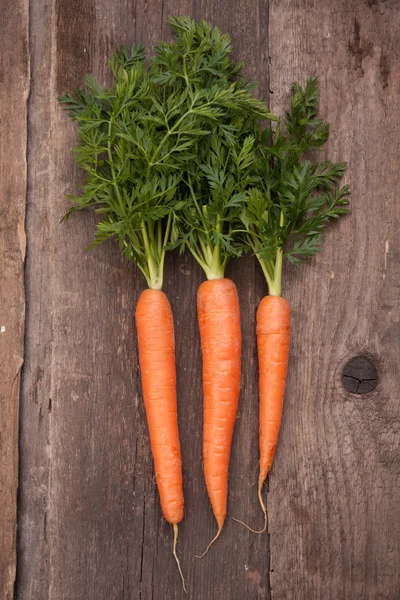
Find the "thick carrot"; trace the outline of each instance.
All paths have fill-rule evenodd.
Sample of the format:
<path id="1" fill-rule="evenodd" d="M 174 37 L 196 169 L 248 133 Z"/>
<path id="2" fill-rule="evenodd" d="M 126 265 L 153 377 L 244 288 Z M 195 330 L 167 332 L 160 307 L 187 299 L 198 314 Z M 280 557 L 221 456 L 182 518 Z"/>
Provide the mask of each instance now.
<path id="1" fill-rule="evenodd" d="M 177 412 L 174 325 L 171 307 L 166 294 L 160 290 L 146 289 L 141 295 L 137 304 L 135 317 L 138 335 L 139 357 L 144 401 L 157 482 L 162 510 L 165 519 L 174 526 L 174 554 L 181 574 L 180 565 L 176 555 L 177 525 L 183 518 L 184 502 L 182 484 L 182 469 Z"/>
<path id="2" fill-rule="evenodd" d="M 213 511 L 218 527 L 217 538 L 222 529 L 226 516 L 228 485 L 228 472 L 232 438 L 238 406 L 240 387 L 241 339 L 239 300 L 235 284 L 230 279 L 222 278 L 203 282 L 198 291 L 198 314 L 203 362 L 204 419 L 203 438 L 203 453 L 205 480 Z"/>
<path id="3" fill-rule="evenodd" d="M 269 295 L 263 298 L 257 310 L 257 329 L 256 327 L 259 365 L 259 384 L 260 406 L 259 410 L 260 444 L 260 466 L 258 486 L 258 493 L 261 505 L 266 517 L 266 512 L 261 493 L 263 484 L 272 465 L 278 439 L 281 422 L 289 353 L 290 337 L 290 310 L 288 302 L 280 296 Z"/>

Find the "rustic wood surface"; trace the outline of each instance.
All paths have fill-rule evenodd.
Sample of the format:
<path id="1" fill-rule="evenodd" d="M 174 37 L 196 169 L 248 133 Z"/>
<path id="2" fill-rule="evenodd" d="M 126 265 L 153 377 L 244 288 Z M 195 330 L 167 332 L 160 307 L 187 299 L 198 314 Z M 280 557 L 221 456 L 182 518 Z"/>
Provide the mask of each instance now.
<path id="1" fill-rule="evenodd" d="M 12 598 L 14 573 L 16 438 L 15 434 L 17 375 L 22 362 L 23 297 L 22 293 L 23 227 L 26 141 L 27 136 L 27 189 L 26 334 L 20 410 L 20 470 L 18 566 L 15 590 L 17 600 L 168 600 L 185 598 L 171 553 L 171 528 L 161 517 L 141 396 L 133 315 L 136 302 L 144 283 L 134 266 L 121 261 L 117 247 L 110 243 L 88 254 L 83 249 L 92 237 L 94 215 L 79 215 L 62 225 L 59 221 L 69 204 L 66 194 L 75 191 L 82 179 L 71 154 L 76 138 L 75 126 L 57 104 L 57 95 L 81 84 L 87 71 L 107 81 L 107 56 L 121 42 L 143 41 L 148 48 L 160 37 L 168 36 L 164 21 L 169 14 L 187 14 L 213 22 L 232 34 L 236 57 L 245 60 L 247 76 L 257 80 L 275 112 L 287 105 L 290 82 L 320 75 L 323 115 L 332 124 L 328 155 L 348 160 L 353 213 L 328 232 L 324 251 L 309 265 L 285 270 L 284 292 L 293 309 L 293 339 L 282 436 L 268 484 L 269 535 L 255 536 L 228 518 L 223 536 L 201 562 L 194 558 L 216 530 L 206 493 L 201 464 L 201 362 L 195 310 L 196 290 L 204 276 L 189 256 L 168 257 L 164 289 L 170 297 L 176 321 L 179 408 L 187 515 L 180 529 L 179 550 L 191 597 L 195 600 L 323 600 L 399 599 L 400 591 L 399 395 L 400 315 L 398 308 L 400 269 L 398 179 L 400 89 L 400 12 L 397 0 L 337 1 L 191 1 L 43 0 L 29 5 L 29 54 L 26 46 L 28 6 L 20 0 L 7 13 L 0 60 L 13 71 L 1 91 L 1 118 L 8 120 L 7 136 L 1 138 L 2 207 L 8 234 L 2 239 L 14 260 L 5 264 L 1 300 L 12 309 L 14 332 L 0 347 L 6 369 L 0 389 L 5 394 L 0 419 L 1 504 L 8 500 L 9 513 L 0 516 L 0 584 Z M 249 257 L 231 265 L 227 273 L 238 283 L 244 336 L 242 392 L 232 454 L 228 513 L 258 525 L 262 521 L 256 497 L 257 465 L 257 367 L 254 328 L 255 309 L 266 290 L 257 262 Z M 358 354 L 368 355 L 377 367 L 379 382 L 375 392 L 355 396 L 343 388 L 340 375 L 347 361 Z M 29 87 L 28 120 L 24 108 Z M 31 80 L 26 76 L 30 58 Z"/>
<path id="2" fill-rule="evenodd" d="M 26 194 L 27 99 L 29 90 L 28 5 L 25 0 L 18 0 L 11 4 L 2 3 L 0 17 L 0 129 L 0 295 L 0 514 L 0 599 L 11 600 L 14 594 L 16 556 L 18 464 L 18 413 L 20 376 L 24 352 L 24 281 L 25 231 L 24 227 Z"/>
<path id="3" fill-rule="evenodd" d="M 293 79 L 304 80 L 310 72 L 320 75 L 323 114 L 330 122 L 332 135 L 325 152 L 349 162 L 347 178 L 352 192 L 352 214 L 329 231 L 324 250 L 308 268 L 288 272 L 286 292 L 293 309 L 293 339 L 286 408 L 279 451 L 270 480 L 269 492 L 271 589 L 272 599 L 400 599 L 400 523 L 399 388 L 400 314 L 399 305 L 400 275 L 400 205 L 398 199 L 400 142 L 399 112 L 400 108 L 400 5 L 397 1 L 297 2 L 284 1 L 270 3 L 270 81 L 272 110 L 281 106 L 287 101 L 287 89 Z M 380 383 L 373 393 L 357 396 L 345 391 L 341 383 L 341 370 L 348 360 L 359 354 L 369 355 L 377 366 Z"/>

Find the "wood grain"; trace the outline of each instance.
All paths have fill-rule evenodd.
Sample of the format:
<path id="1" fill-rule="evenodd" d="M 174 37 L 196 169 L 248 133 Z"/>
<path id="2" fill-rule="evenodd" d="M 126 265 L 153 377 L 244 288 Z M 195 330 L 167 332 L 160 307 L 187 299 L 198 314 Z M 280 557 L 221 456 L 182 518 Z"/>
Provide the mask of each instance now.
<path id="1" fill-rule="evenodd" d="M 0 309 L 0 363 L 1 367 L 0 390 L 0 599 L 11 600 L 14 596 L 14 587 L 16 566 L 17 499 L 18 477 L 18 414 L 20 373 L 23 362 L 24 342 L 24 288 L 26 165 L 26 119 L 29 88 L 28 15 L 27 1 L 18 0 L 11 5 L 3 4 L 0 19 L 1 30 L 0 47 L 0 121 L 1 125 L 0 148 L 0 254 L 1 258 Z"/>
<path id="2" fill-rule="evenodd" d="M 400 42 L 400 13 L 397 1 L 298 2 L 272 0 L 270 4 L 271 108 L 278 110 L 287 103 L 289 87 L 294 79 L 304 83 L 309 75 L 320 76 L 323 115 L 331 124 L 331 139 L 324 154 L 349 161 L 348 179 L 352 192 L 352 214 L 328 232 L 324 251 L 307 267 L 286 270 L 284 288 L 293 310 L 293 340 L 284 420 L 280 443 L 270 478 L 268 499 L 271 546 L 271 599 L 395 599 L 400 597 L 400 522 L 399 389 L 400 328 L 398 303 L 400 274 L 400 207 L 397 196 L 399 178 Z M 354 355 L 369 355 L 377 366 L 379 381 L 376 391 L 360 396 L 345 391 L 341 383 L 342 366 Z"/>
<path id="3" fill-rule="evenodd" d="M 342 1 L 236 0 L 228 4 L 219 0 L 86 0 L 47 0 L 29 3 L 31 81 L 28 116 L 27 293 L 26 352 L 21 394 L 20 439 L 19 552 L 16 600 L 175 600 L 185 598 L 171 553 L 171 528 L 162 520 L 151 458 L 139 379 L 134 312 L 144 282 L 135 267 L 121 260 L 117 247 L 109 243 L 88 254 L 83 250 L 92 237 L 95 220 L 92 214 L 76 216 L 65 225 L 59 222 L 82 178 L 71 153 L 76 139 L 75 127 L 57 105 L 57 96 L 81 84 L 87 71 L 108 81 L 107 57 L 118 44 L 143 41 L 149 49 L 158 38 L 170 36 L 164 23 L 168 14 L 186 14 L 211 21 L 231 33 L 237 58 L 245 60 L 247 76 L 258 81 L 277 112 L 287 106 L 290 85 L 295 78 L 304 83 L 308 75 L 320 75 L 323 116 L 332 124 L 327 156 L 349 160 L 348 180 L 352 190 L 352 214 L 329 230 L 324 251 L 309 265 L 285 269 L 284 292 L 292 306 L 293 338 L 283 427 L 268 490 L 269 535 L 255 536 L 228 518 L 223 535 L 206 559 L 194 559 L 216 530 L 204 483 L 201 459 L 201 361 L 195 308 L 197 288 L 204 277 L 190 256 L 169 256 L 164 283 L 175 315 L 179 403 L 186 511 L 178 547 L 192 600 L 352 600 L 399 599 L 400 591 L 399 395 L 400 333 L 398 303 L 400 271 L 398 180 L 400 84 L 400 11 L 395 0 Z M 0 142 L 4 216 L 0 244 L 13 251 L 5 264 L 6 283 L 0 290 L 13 326 L 7 339 L 0 333 L 2 362 L 7 365 L 0 389 L 7 391 L 0 415 L 2 493 L 10 502 L 0 518 L 0 584 L 12 598 L 14 575 L 16 433 L 18 374 L 22 359 L 23 304 L 22 251 L 16 231 L 23 232 L 28 52 L 26 45 L 27 6 L 20 3 L 3 29 L 1 64 L 6 84 L 1 89 L 1 115 L 11 126 Z M 258 448 L 257 364 L 254 327 L 256 308 L 266 290 L 258 264 L 249 257 L 233 263 L 226 273 L 236 281 L 242 306 L 243 348 L 242 393 L 232 452 L 228 513 L 257 525 L 262 521 L 256 495 Z M 378 369 L 378 386 L 371 394 L 353 395 L 341 386 L 342 367 L 355 355 L 369 356 Z M 8 197 L 13 194 L 13 211 L 9 210 Z"/>
<path id="4" fill-rule="evenodd" d="M 31 5 L 32 88 L 29 109 L 29 158 L 26 367 L 24 373 L 21 415 L 20 559 L 17 592 L 18 600 L 180 599 L 184 596 L 171 552 L 172 530 L 162 519 L 155 482 L 140 387 L 134 319 L 135 303 L 145 283 L 134 266 L 121 260 L 118 249 L 111 243 L 88 254 L 83 250 L 92 237 L 95 219 L 88 213 L 61 225 L 59 220 L 69 205 L 66 194 L 75 191 L 81 178 L 71 153 L 76 137 L 75 126 L 56 104 L 58 95 L 81 84 L 87 71 L 107 80 L 107 60 L 111 50 L 121 43 L 144 41 L 147 47 L 166 34 L 165 21 L 167 14 L 189 14 L 208 18 L 232 33 L 237 55 L 247 62 L 249 76 L 260 78 L 266 90 L 268 71 L 264 49 L 266 33 L 265 2 L 250 2 L 250 12 L 237 0 L 231 4 L 231 16 L 221 3 L 167 2 L 125 3 L 96 0 L 87 2 L 46 0 Z M 180 528 L 179 551 L 192 599 L 269 599 L 267 579 L 268 566 L 267 537 L 255 537 L 229 519 L 217 550 L 202 561 L 194 559 L 216 530 L 205 487 L 201 459 L 202 398 L 201 393 L 201 362 L 195 306 L 197 289 L 204 276 L 189 256 L 171 255 L 167 262 L 164 290 L 170 298 L 175 317 L 178 373 L 178 390 L 186 508 L 185 520 Z M 244 361 L 249 367 L 243 374 L 243 390 L 232 460 L 229 512 L 243 518 L 249 514 L 246 495 L 257 476 L 239 465 L 252 463 L 257 453 L 256 373 L 253 325 L 255 308 L 264 288 L 254 261 L 247 260 L 247 277 L 240 277 L 237 263 L 227 272 L 236 278 L 243 305 Z"/>

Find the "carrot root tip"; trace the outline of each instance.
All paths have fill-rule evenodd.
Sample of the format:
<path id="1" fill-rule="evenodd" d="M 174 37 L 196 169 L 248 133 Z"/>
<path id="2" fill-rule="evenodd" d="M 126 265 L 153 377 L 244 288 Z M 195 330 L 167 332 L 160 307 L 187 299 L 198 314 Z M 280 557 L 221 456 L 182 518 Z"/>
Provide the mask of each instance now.
<path id="1" fill-rule="evenodd" d="M 207 553 L 210 548 L 217 539 L 219 536 L 222 530 L 222 527 L 220 527 L 214 537 L 208 545 L 204 552 L 200 555 L 196 555 L 196 558 L 200 559 L 204 557 Z"/>
<path id="2" fill-rule="evenodd" d="M 257 534 L 261 534 L 265 532 L 266 528 L 266 517 L 264 517 L 265 523 L 264 522 L 264 527 L 260 530 L 256 530 L 252 528 L 244 522 L 241 520 L 234 517 L 231 518 L 236 522 L 240 523 L 242 525 L 246 528 L 253 533 Z"/>
<path id="3" fill-rule="evenodd" d="M 256 530 L 252 528 L 248 525 L 242 521 L 233 517 L 231 518 L 235 521 L 241 524 L 247 528 L 250 531 L 256 534 L 261 534 L 265 532 L 267 528 L 268 519 L 267 518 L 267 511 L 264 502 L 262 498 L 262 490 L 263 482 L 260 478 L 258 488 L 258 499 L 264 515 L 264 525 L 262 529 L 260 530 Z"/>
<path id="4" fill-rule="evenodd" d="M 178 536 L 178 526 L 177 524 L 173 524 L 174 537 L 173 542 L 173 555 L 177 564 L 179 572 L 182 582 L 183 589 L 186 594 L 187 594 L 186 582 L 185 581 L 182 571 L 179 559 L 176 552 Z"/>

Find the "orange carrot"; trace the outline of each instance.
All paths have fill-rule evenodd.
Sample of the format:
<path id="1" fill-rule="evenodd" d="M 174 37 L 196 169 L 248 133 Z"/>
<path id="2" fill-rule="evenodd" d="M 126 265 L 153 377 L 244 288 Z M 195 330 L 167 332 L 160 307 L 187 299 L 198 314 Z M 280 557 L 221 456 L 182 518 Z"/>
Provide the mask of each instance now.
<path id="1" fill-rule="evenodd" d="M 257 312 L 257 340 L 259 360 L 260 416 L 260 468 L 258 486 L 259 500 L 264 513 L 264 527 L 259 534 L 267 528 L 267 513 L 262 497 L 262 486 L 271 468 L 277 444 L 281 420 L 288 362 L 290 335 L 290 312 L 288 302 L 281 297 L 283 257 L 288 258 L 292 264 L 297 265 L 303 260 L 314 256 L 321 248 L 325 228 L 329 222 L 348 213 L 348 202 L 349 189 L 347 185 L 340 187 L 339 182 L 346 168 L 346 163 L 326 160 L 320 163 L 305 159 L 304 154 L 321 147 L 328 138 L 330 126 L 318 117 L 319 101 L 318 78 L 310 78 L 303 89 L 297 82 L 292 85 L 291 107 L 275 131 L 265 129 L 259 140 L 259 146 L 251 148 L 247 153 L 246 163 L 253 172 L 253 176 L 245 175 L 249 180 L 258 182 L 248 190 L 245 207 L 240 214 L 244 248 L 250 248 L 257 258 L 267 281 L 269 295 L 262 300 Z"/>
<path id="2" fill-rule="evenodd" d="M 265 507 L 261 497 L 262 486 L 272 465 L 277 443 L 281 423 L 288 362 L 290 338 L 290 310 L 288 302 L 280 296 L 265 296 L 257 309 L 257 338 L 259 369 L 259 387 L 260 401 L 259 416 L 260 438 L 260 467 L 258 489 L 259 498 L 265 514 Z"/>
<path id="3" fill-rule="evenodd" d="M 260 454 L 258 488 L 258 498 L 264 514 L 264 527 L 260 530 L 254 530 L 241 520 L 233 518 L 254 533 L 263 533 L 267 526 L 267 512 L 262 496 L 262 486 L 271 468 L 277 444 L 281 424 L 288 363 L 290 339 L 290 310 L 288 302 L 279 295 L 268 295 L 263 298 L 259 305 L 256 316 L 257 324 L 256 330 L 257 338 L 259 369 L 259 394 L 260 398 L 259 411 L 259 440 Z"/>
<path id="4" fill-rule="evenodd" d="M 179 561 L 176 554 L 176 546 L 178 530 L 178 523 L 183 519 L 184 502 L 182 484 L 182 468 L 177 413 L 174 328 L 171 306 L 164 292 L 153 289 L 146 289 L 141 295 L 137 304 L 135 317 L 138 335 L 139 355 L 144 400 L 154 464 L 162 511 L 165 518 L 174 527 L 174 555 L 184 584 Z"/>
<path id="5" fill-rule="evenodd" d="M 198 314 L 203 360 L 204 420 L 203 441 L 203 453 L 205 480 L 213 511 L 219 530 L 211 543 L 218 537 L 223 527 L 226 515 L 228 484 L 228 472 L 232 438 L 238 405 L 240 386 L 241 338 L 239 301 L 235 284 L 230 279 L 222 278 L 203 282 L 198 291 Z"/>

